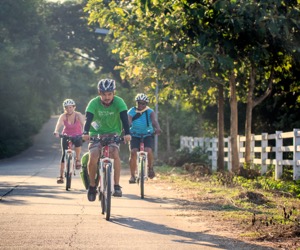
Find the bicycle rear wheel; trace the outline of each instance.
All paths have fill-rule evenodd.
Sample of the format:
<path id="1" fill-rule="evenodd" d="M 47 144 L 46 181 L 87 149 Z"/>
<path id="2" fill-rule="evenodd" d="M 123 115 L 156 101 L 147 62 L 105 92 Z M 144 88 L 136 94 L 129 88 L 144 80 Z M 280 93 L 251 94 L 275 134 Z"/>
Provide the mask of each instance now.
<path id="1" fill-rule="evenodd" d="M 140 183 L 139 181 L 140 187 L 140 191 L 141 199 L 144 199 L 144 182 L 145 180 L 144 175 L 145 177 L 144 173 L 145 171 L 144 167 L 145 165 L 145 161 L 143 158 L 140 162 L 141 166 L 140 167 Z"/>
<path id="2" fill-rule="evenodd" d="M 67 164 L 65 172 L 66 182 L 66 191 L 68 191 L 70 189 L 71 185 L 71 181 L 72 177 L 70 172 L 71 166 L 71 157 L 67 156 Z"/>

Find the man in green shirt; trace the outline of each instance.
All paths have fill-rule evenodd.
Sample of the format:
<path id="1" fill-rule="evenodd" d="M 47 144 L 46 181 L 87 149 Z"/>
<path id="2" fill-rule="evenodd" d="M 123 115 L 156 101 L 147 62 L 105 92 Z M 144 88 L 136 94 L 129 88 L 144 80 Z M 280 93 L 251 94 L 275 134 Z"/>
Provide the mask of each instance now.
<path id="1" fill-rule="evenodd" d="M 91 137 L 104 136 L 121 135 L 123 128 L 125 133 L 124 140 L 125 143 L 130 141 L 131 139 L 128 122 L 127 109 L 128 109 L 123 99 L 115 95 L 115 91 L 116 87 L 114 79 L 101 79 L 98 84 L 98 96 L 90 100 L 86 108 L 86 120 L 83 135 L 83 139 L 87 141 Z M 89 174 L 90 184 L 87 195 L 89 201 L 95 201 L 97 192 L 95 182 L 97 167 L 97 163 L 100 153 L 99 147 L 102 147 L 98 143 L 90 142 L 88 147 L 89 151 L 88 172 Z M 113 143 L 109 145 L 110 147 L 110 155 L 114 160 L 114 196 L 122 197 L 122 192 L 119 184 L 121 167 L 121 163 L 119 155 L 119 148 L 117 144 Z"/>

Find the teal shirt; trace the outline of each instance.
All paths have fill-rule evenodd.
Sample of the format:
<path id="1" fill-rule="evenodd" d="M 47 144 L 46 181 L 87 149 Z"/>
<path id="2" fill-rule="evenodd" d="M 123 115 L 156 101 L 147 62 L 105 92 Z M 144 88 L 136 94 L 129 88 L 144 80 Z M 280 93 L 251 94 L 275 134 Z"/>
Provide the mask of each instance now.
<path id="1" fill-rule="evenodd" d="M 93 114 L 94 116 L 92 122 L 96 122 L 99 128 L 95 128 L 91 125 L 89 132 L 90 136 L 106 134 L 114 134 L 121 135 L 122 131 L 122 122 L 120 118 L 120 112 L 127 111 L 127 106 L 123 99 L 115 95 L 111 105 L 107 107 L 102 104 L 101 101 L 100 96 L 97 96 L 90 101 L 87 106 L 85 111 Z"/>
<path id="2" fill-rule="evenodd" d="M 138 118 L 133 121 L 132 122 L 130 129 L 130 132 L 131 136 L 137 137 L 141 137 L 140 134 L 151 136 L 149 135 L 153 134 L 154 130 L 151 118 L 151 113 L 154 111 L 150 108 L 148 108 L 146 112 L 145 110 L 142 115 Z M 128 116 L 129 114 L 132 118 L 133 117 L 137 114 L 136 109 L 136 107 L 132 107 L 128 112 Z M 147 123 L 148 120 L 148 125 Z M 146 116 L 147 114 L 147 118 Z"/>

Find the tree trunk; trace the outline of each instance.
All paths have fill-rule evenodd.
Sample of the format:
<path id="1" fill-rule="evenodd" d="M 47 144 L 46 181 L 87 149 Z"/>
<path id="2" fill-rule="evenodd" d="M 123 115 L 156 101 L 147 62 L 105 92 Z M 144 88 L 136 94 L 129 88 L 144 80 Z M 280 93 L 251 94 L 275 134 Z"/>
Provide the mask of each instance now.
<path id="1" fill-rule="evenodd" d="M 230 91 L 230 104 L 231 112 L 230 117 L 231 125 L 230 129 L 231 143 L 231 150 L 232 168 L 232 172 L 237 173 L 238 173 L 239 167 L 239 160 L 237 139 L 238 131 L 238 112 L 237 103 L 236 88 L 236 84 L 234 72 L 231 72 L 230 77 L 229 75 Z"/>
<path id="2" fill-rule="evenodd" d="M 245 163 L 249 166 L 251 163 L 251 145 L 252 123 L 252 114 L 254 107 L 261 103 L 264 100 L 271 94 L 273 85 L 273 79 L 274 71 L 272 67 L 270 77 L 268 80 L 268 87 L 264 93 L 264 94 L 260 96 L 261 97 L 255 99 L 253 95 L 255 89 L 256 81 L 256 67 L 252 65 L 251 70 L 250 79 L 247 98 L 246 116 L 245 127 L 245 134 L 246 138 L 245 147 Z"/>
<path id="3" fill-rule="evenodd" d="M 217 170 L 218 172 L 222 172 L 225 170 L 224 163 L 224 89 L 222 84 L 218 84 L 218 151 L 217 166 Z"/>

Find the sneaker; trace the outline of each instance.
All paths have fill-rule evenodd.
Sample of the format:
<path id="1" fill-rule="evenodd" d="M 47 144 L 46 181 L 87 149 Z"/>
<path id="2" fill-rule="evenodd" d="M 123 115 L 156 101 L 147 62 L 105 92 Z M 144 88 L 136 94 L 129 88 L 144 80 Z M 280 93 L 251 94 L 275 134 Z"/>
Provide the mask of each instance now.
<path id="1" fill-rule="evenodd" d="M 76 160 L 76 162 L 75 166 L 76 170 L 80 170 L 81 168 L 81 164 L 80 160 Z"/>
<path id="2" fill-rule="evenodd" d="M 57 184 L 63 184 L 64 182 L 64 178 L 62 177 L 58 177 L 57 180 Z"/>
<path id="3" fill-rule="evenodd" d="M 89 201 L 95 201 L 97 192 L 96 187 L 89 186 L 88 190 L 87 195 Z"/>
<path id="4" fill-rule="evenodd" d="M 151 180 L 152 179 L 155 177 L 155 173 L 153 168 L 154 167 L 148 169 L 148 176 Z"/>
<path id="5" fill-rule="evenodd" d="M 113 196 L 116 197 L 122 197 L 122 195 L 121 186 L 117 185 L 114 185 L 114 191 Z"/>
<path id="6" fill-rule="evenodd" d="M 131 176 L 130 181 L 129 179 L 129 184 L 137 183 L 136 182 L 136 177 L 135 176 Z"/>

